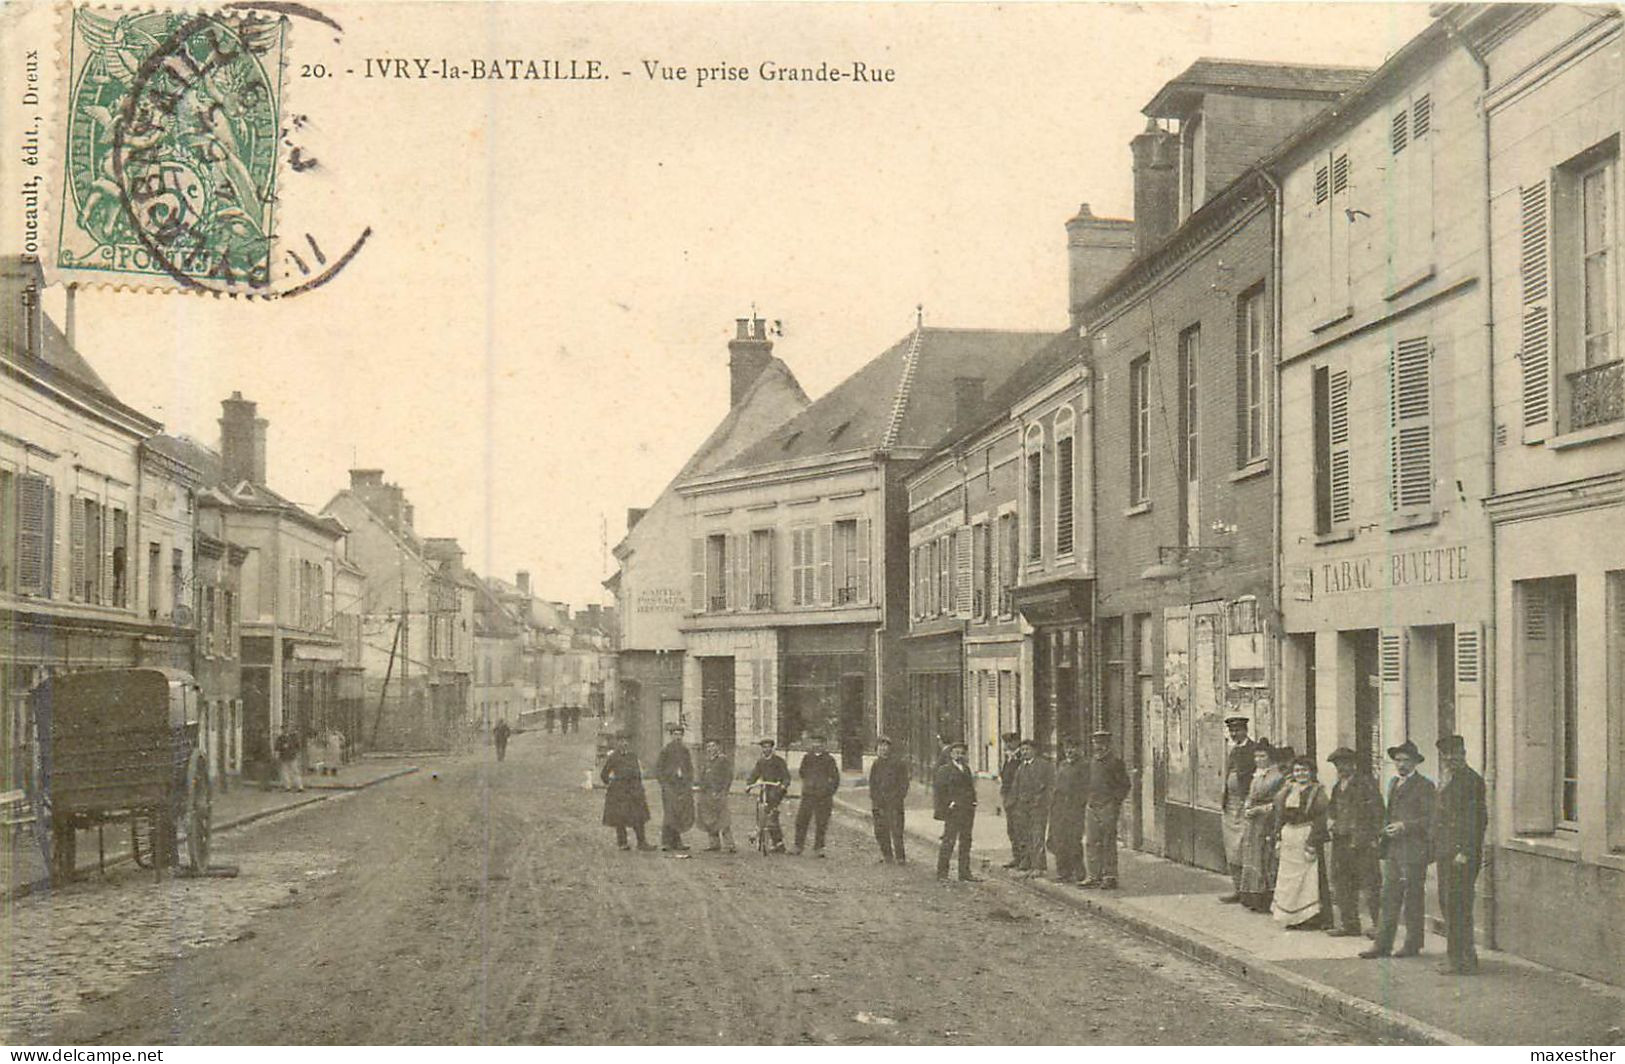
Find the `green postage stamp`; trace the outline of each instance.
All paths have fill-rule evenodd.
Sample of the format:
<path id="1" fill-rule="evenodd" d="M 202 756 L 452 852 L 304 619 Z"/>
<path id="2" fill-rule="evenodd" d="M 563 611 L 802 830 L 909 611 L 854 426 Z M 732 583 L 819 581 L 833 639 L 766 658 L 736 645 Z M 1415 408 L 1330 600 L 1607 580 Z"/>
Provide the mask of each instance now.
<path id="1" fill-rule="evenodd" d="M 55 252 L 57 267 L 86 279 L 246 294 L 266 291 L 271 282 L 282 78 L 287 20 L 258 13 L 204 13 L 78 8 L 72 14 L 59 230 Z"/>

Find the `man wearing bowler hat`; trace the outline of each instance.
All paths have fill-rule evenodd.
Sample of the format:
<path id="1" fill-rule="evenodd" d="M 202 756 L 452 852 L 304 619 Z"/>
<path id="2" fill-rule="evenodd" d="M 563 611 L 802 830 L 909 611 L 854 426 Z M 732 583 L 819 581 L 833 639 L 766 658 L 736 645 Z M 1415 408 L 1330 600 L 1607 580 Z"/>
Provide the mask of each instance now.
<path id="1" fill-rule="evenodd" d="M 1398 745 L 1387 749 L 1388 756 L 1395 762 L 1397 774 L 1388 787 L 1386 819 L 1380 837 L 1379 852 L 1382 863 L 1382 886 L 1378 932 L 1373 946 L 1359 954 L 1368 959 L 1390 956 L 1409 957 L 1422 952 L 1425 920 L 1425 879 L 1430 856 L 1429 832 L 1437 793 L 1433 783 L 1416 770 L 1424 758 L 1411 739 Z M 1397 953 L 1392 950 L 1403 909 L 1407 937 Z"/>
<path id="2" fill-rule="evenodd" d="M 1086 827 L 1087 877 L 1081 886 L 1113 890 L 1118 888 L 1117 836 L 1120 808 L 1130 789 L 1130 783 L 1125 764 L 1111 747 L 1112 732 L 1103 729 L 1093 732 L 1093 754 L 1090 761 L 1085 823 Z"/>
<path id="3" fill-rule="evenodd" d="M 661 788 L 663 815 L 661 833 L 663 849 L 680 854 L 687 853 L 689 848 L 683 841 L 682 833 L 691 829 L 695 821 L 695 806 L 693 793 L 694 775 L 692 756 L 685 743 L 685 730 L 681 724 L 674 723 L 667 726 L 669 741 L 657 757 L 655 774 Z"/>
<path id="4" fill-rule="evenodd" d="M 1474 939 L 1473 913 L 1476 881 L 1481 866 L 1483 842 L 1487 824 L 1486 790 L 1483 778 L 1466 764 L 1466 742 L 1459 734 L 1440 738 L 1437 744 L 1443 770 L 1443 782 L 1438 792 L 1431 829 L 1432 854 L 1437 864 L 1438 892 L 1447 934 L 1448 962 L 1439 969 L 1444 974 L 1471 974 L 1477 971 L 1478 961 Z"/>
<path id="5" fill-rule="evenodd" d="M 1013 800 L 1013 790 L 1016 777 L 1022 763 L 1019 732 L 1007 732 L 1002 737 L 1004 756 L 1000 771 L 1000 799 L 1006 823 L 1007 834 L 1011 849 L 1011 859 L 1003 867 L 1013 869 L 1022 866 L 1022 856 L 1025 839 L 1025 828 L 1017 814 Z"/>
<path id="6" fill-rule="evenodd" d="M 1378 911 L 1381 877 L 1378 856 L 1378 845 L 1385 817 L 1380 788 L 1367 767 L 1367 759 L 1344 745 L 1333 751 L 1327 759 L 1335 766 L 1338 778 L 1331 789 L 1328 807 L 1328 824 L 1332 840 L 1330 877 L 1333 899 L 1341 921 L 1328 933 L 1338 937 L 1357 937 L 1362 933 L 1360 910 L 1362 892 L 1373 926 L 1373 935 L 1379 922 Z"/>
<path id="7" fill-rule="evenodd" d="M 958 856 L 958 878 L 962 881 L 975 881 L 979 879 L 971 873 L 971 850 L 973 826 L 977 801 L 975 778 L 965 759 L 968 748 L 964 742 L 949 743 L 949 760 L 936 769 L 934 780 L 934 818 L 944 823 L 938 854 L 937 875 L 939 880 L 947 880 L 951 861 L 957 848 Z"/>
<path id="8" fill-rule="evenodd" d="M 1228 871 L 1233 885 L 1232 891 L 1218 899 L 1225 904 L 1239 903 L 1241 899 L 1242 859 L 1242 843 L 1247 831 L 1246 805 L 1255 767 L 1254 751 L 1259 744 L 1248 736 L 1249 718 L 1237 715 L 1225 718 L 1230 745 L 1225 764 L 1221 804 L 1221 820 L 1222 838 Z"/>
<path id="9" fill-rule="evenodd" d="M 1018 866 L 1027 877 L 1043 874 L 1047 868 L 1046 844 L 1049 810 L 1053 793 L 1055 774 L 1054 767 L 1042 754 L 1035 739 L 1027 738 L 1021 742 L 1022 761 L 1012 792 L 1012 799 L 1024 830 L 1022 845 L 1022 863 Z"/>

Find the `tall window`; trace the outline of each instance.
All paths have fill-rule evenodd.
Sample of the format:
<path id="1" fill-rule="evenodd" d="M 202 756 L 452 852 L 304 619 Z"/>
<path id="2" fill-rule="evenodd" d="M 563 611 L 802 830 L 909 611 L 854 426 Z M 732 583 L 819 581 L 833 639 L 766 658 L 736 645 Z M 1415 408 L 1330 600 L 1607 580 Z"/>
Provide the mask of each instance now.
<path id="1" fill-rule="evenodd" d="M 1027 487 L 1028 559 L 1035 562 L 1042 558 L 1043 507 L 1043 465 L 1042 450 L 1043 438 L 1042 431 L 1034 425 L 1027 433 L 1026 467 Z"/>
<path id="2" fill-rule="evenodd" d="M 1587 368 L 1614 360 L 1615 288 L 1611 257 L 1614 241 L 1614 160 L 1609 159 L 1584 172 L 1579 179 L 1580 254 L 1582 283 L 1580 296 L 1584 362 Z"/>
<path id="3" fill-rule="evenodd" d="M 868 601 L 870 595 L 869 520 L 852 518 L 835 522 L 833 528 L 835 604 L 854 604 Z"/>
<path id="4" fill-rule="evenodd" d="M 174 547 L 171 552 L 171 571 L 172 609 L 177 609 L 185 604 L 185 589 L 186 581 L 184 569 L 184 555 L 182 550 Z"/>
<path id="5" fill-rule="evenodd" d="M 1266 458 L 1268 445 L 1266 439 L 1268 412 L 1266 389 L 1264 288 L 1259 286 L 1244 294 L 1238 302 L 1237 313 L 1236 400 L 1236 461 L 1238 467 Z"/>
<path id="6" fill-rule="evenodd" d="M 750 578 L 751 608 L 757 610 L 773 609 L 773 581 L 774 577 L 773 532 L 769 529 L 752 530 L 750 538 Z"/>
<path id="7" fill-rule="evenodd" d="M 791 529 L 792 559 L 792 603 L 797 606 L 813 605 L 816 601 L 815 529 L 810 525 Z"/>
<path id="8" fill-rule="evenodd" d="M 972 543 L 972 615 L 974 619 L 983 620 L 987 615 L 987 593 L 989 569 L 987 562 L 988 540 L 988 525 L 984 522 L 977 522 L 971 527 Z"/>
<path id="9" fill-rule="evenodd" d="M 1198 492 L 1196 486 L 1200 476 L 1199 442 L 1200 438 L 1199 378 L 1201 343 L 1200 325 L 1192 325 L 1181 333 L 1179 339 L 1179 367 L 1178 380 L 1180 399 L 1179 427 L 1181 443 L 1180 457 L 1179 541 L 1182 545 L 1196 540 L 1192 526 L 1197 523 Z"/>
<path id="10" fill-rule="evenodd" d="M 1003 514 L 1000 519 L 1000 554 L 1002 562 L 1001 584 L 999 614 L 1007 617 L 1014 614 L 1014 590 L 1016 586 L 1020 555 L 1019 517 L 1015 514 Z"/>
<path id="11" fill-rule="evenodd" d="M 1129 495 L 1131 505 L 1148 501 L 1150 413 L 1149 379 L 1150 357 L 1147 353 L 1131 363 L 1129 369 Z"/>
<path id="12" fill-rule="evenodd" d="M 147 610 L 150 618 L 156 618 L 160 599 L 160 584 L 161 546 L 157 543 L 149 543 L 147 561 Z"/>
<path id="13" fill-rule="evenodd" d="M 1430 507 L 1433 500 L 1431 377 L 1431 347 L 1426 337 L 1400 340 L 1390 359 L 1389 370 L 1390 398 L 1390 501 L 1396 511 Z"/>
<path id="14" fill-rule="evenodd" d="M 126 512 L 122 509 L 113 509 L 112 514 L 112 540 L 111 563 L 112 587 L 112 605 L 119 607 L 128 607 L 128 521 Z"/>
<path id="15" fill-rule="evenodd" d="M 727 536 L 723 534 L 711 534 L 706 539 L 705 581 L 709 596 L 708 609 L 714 612 L 725 611 L 728 607 L 727 587 L 728 561 L 729 563 Z"/>
<path id="16" fill-rule="evenodd" d="M 1581 815 L 1579 799 L 1583 768 L 1579 750 L 1575 578 L 1571 576 L 1518 582 L 1514 584 L 1516 633 L 1515 682 L 1520 699 L 1515 712 L 1519 715 L 1514 760 L 1514 806 L 1516 831 L 1527 833 L 1548 833 L 1557 829 L 1577 829 Z"/>
<path id="17" fill-rule="evenodd" d="M 1351 472 L 1348 411 L 1349 393 L 1349 375 L 1347 371 L 1321 367 L 1315 369 L 1313 379 L 1316 531 L 1323 534 L 1345 525 L 1352 520 Z"/>
<path id="18" fill-rule="evenodd" d="M 1055 425 L 1056 441 L 1055 447 L 1056 507 L 1056 555 L 1069 555 L 1074 551 L 1075 543 L 1074 526 L 1075 522 L 1074 507 L 1075 503 L 1074 432 L 1075 418 L 1070 407 L 1064 407 L 1057 413 Z"/>
<path id="19" fill-rule="evenodd" d="M 940 615 L 951 613 L 953 609 L 954 593 L 953 585 L 954 573 L 953 537 L 949 534 L 936 540 L 937 578 L 936 613 Z"/>

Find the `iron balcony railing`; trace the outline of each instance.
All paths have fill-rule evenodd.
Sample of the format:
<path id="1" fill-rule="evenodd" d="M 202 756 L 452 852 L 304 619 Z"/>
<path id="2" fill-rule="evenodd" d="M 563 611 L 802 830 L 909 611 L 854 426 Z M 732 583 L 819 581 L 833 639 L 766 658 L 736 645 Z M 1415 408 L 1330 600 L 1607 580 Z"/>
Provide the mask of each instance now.
<path id="1" fill-rule="evenodd" d="M 753 595 L 753 610 L 770 610 L 772 607 L 772 597 L 771 593 L 764 593 L 758 592 Z"/>
<path id="2" fill-rule="evenodd" d="M 1570 414 L 1571 428 L 1575 431 L 1625 418 L 1625 358 L 1612 361 L 1576 371 L 1567 375 L 1570 398 Z"/>
<path id="3" fill-rule="evenodd" d="M 723 596 L 711 596 L 709 600 L 709 612 L 724 612 L 727 608 L 727 600 L 725 595 Z"/>
<path id="4" fill-rule="evenodd" d="M 841 587 L 836 589 L 836 603 L 840 605 L 853 604 L 858 602 L 858 589 L 854 584 L 849 586 Z"/>

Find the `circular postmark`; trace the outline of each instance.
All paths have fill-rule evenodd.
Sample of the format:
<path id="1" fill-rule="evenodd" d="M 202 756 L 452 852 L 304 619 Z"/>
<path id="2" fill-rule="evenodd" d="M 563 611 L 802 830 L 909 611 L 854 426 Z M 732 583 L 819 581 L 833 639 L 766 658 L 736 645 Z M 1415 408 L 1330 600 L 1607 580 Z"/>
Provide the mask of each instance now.
<path id="1" fill-rule="evenodd" d="M 102 269 L 165 274 L 184 289 L 263 298 L 285 298 L 324 284 L 346 266 L 371 233 L 365 229 L 346 252 L 330 261 L 321 255 L 314 272 L 300 258 L 301 275 L 279 283 L 272 258 L 277 252 L 278 154 L 282 139 L 279 92 L 287 17 L 248 10 L 213 13 L 147 12 L 109 18 L 80 13 L 79 30 L 91 50 L 71 97 L 69 181 L 80 226 L 92 234 Z"/>

